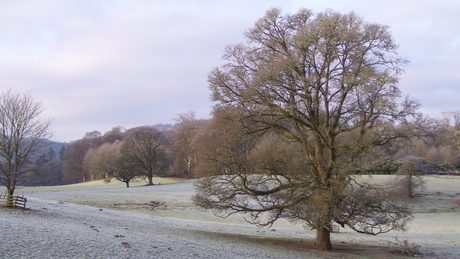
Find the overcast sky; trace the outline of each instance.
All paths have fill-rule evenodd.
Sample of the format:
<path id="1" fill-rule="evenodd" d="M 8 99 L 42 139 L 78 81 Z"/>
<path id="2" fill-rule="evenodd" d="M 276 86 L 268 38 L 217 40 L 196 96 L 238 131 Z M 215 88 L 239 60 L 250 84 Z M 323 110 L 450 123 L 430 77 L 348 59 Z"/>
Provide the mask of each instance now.
<path id="1" fill-rule="evenodd" d="M 19 92 L 28 92 L 37 100 L 41 101 L 45 109 L 44 118 L 53 118 L 54 140 L 65 142 L 82 138 L 86 132 L 97 130 L 103 133 L 118 125 L 128 128 L 159 123 L 173 123 L 178 114 L 192 110 L 196 112 L 198 118 L 209 118 L 212 104 L 206 78 L 211 69 L 223 63 L 221 59 L 225 45 L 242 42 L 244 32 L 271 7 L 280 7 L 284 13 L 296 13 L 302 6 L 319 13 L 327 8 L 344 13 L 354 11 L 367 21 L 388 25 L 399 47 L 399 55 L 411 60 L 400 80 L 400 87 L 404 94 L 410 95 L 421 101 L 423 113 L 435 117 L 443 111 L 460 109 L 460 0 L 390 0 L 380 1 L 358 0 L 314 0 L 306 1 L 234 0 L 230 1 L 204 0 L 199 1 L 183 0 L 156 1 L 94 0 L 65 1 L 59 0 L 0 1 L 0 85 L 2 92 L 10 88 Z"/>

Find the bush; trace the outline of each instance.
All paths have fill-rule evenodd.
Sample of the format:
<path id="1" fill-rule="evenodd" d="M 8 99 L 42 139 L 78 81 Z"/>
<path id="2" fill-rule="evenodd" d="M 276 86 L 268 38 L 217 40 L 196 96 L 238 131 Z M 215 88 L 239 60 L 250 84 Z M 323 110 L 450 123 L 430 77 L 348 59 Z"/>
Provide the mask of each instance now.
<path id="1" fill-rule="evenodd" d="M 382 161 L 373 168 L 368 171 L 372 174 L 384 174 L 389 175 L 394 174 L 398 171 L 399 167 L 403 164 L 399 161 L 396 161 L 388 159 Z"/>
<path id="2" fill-rule="evenodd" d="M 420 253 L 420 246 L 414 243 L 409 243 L 409 241 L 405 240 L 399 240 L 397 237 L 395 238 L 396 242 L 389 242 L 389 245 L 393 246 L 397 246 L 396 247 L 393 251 L 395 253 L 396 253 L 408 256 L 417 257 Z"/>

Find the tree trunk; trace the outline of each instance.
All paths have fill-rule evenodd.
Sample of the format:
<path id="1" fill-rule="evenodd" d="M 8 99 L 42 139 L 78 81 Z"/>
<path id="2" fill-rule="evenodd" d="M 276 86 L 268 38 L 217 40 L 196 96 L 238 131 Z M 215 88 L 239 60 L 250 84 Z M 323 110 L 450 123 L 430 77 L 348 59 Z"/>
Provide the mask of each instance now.
<path id="1" fill-rule="evenodd" d="M 408 177 L 408 178 L 407 189 L 408 187 L 407 194 L 407 198 L 410 199 L 412 198 L 412 173 L 411 171 Z"/>
<path id="2" fill-rule="evenodd" d="M 14 190 L 13 188 L 8 188 L 7 193 L 7 207 L 12 207 L 14 206 L 13 202 L 13 198 Z"/>
<path id="3" fill-rule="evenodd" d="M 316 238 L 315 245 L 318 249 L 325 250 L 331 250 L 333 249 L 332 246 L 330 239 L 330 230 L 329 230 L 324 227 L 320 227 L 322 228 L 316 229 Z"/>
<path id="4" fill-rule="evenodd" d="M 129 181 L 126 181 L 128 182 L 124 182 L 126 183 L 126 187 L 129 188 Z"/>
<path id="5" fill-rule="evenodd" d="M 8 196 L 13 196 L 15 188 L 14 188 L 10 186 L 7 188 L 7 192 Z"/>
<path id="6" fill-rule="evenodd" d="M 153 178 L 152 180 L 153 176 L 152 175 L 148 175 L 148 184 L 146 185 L 154 185 L 153 182 Z"/>

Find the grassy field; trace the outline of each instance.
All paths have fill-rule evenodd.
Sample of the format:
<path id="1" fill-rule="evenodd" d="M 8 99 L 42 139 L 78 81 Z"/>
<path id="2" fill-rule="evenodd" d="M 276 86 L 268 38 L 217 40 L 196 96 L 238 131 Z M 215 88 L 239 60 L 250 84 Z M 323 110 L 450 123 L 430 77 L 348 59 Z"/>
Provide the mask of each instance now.
<path id="1" fill-rule="evenodd" d="M 225 219 L 215 217 L 212 212 L 201 209 L 194 205 L 190 199 L 195 193 L 194 180 L 188 180 L 169 178 L 157 178 L 153 180 L 158 185 L 146 186 L 144 181 L 138 181 L 133 183 L 130 188 L 126 188 L 124 184 L 119 182 L 106 183 L 100 180 L 77 184 L 61 186 L 37 187 L 21 187 L 17 189 L 16 194 L 32 198 L 57 201 L 62 204 L 71 203 L 90 206 L 102 209 L 112 209 L 139 214 L 192 222 L 203 222 L 215 224 L 212 231 L 226 236 L 225 226 L 249 226 L 242 215 L 233 215 Z M 406 240 L 419 246 L 423 258 L 460 258 L 460 193 L 460 176 L 424 176 L 425 185 L 423 189 L 417 190 L 415 198 L 406 201 L 414 213 L 414 220 L 409 223 L 407 232 L 392 232 L 376 236 L 369 236 L 358 234 L 347 228 L 341 228 L 339 233 L 332 234 L 333 244 L 342 247 L 361 245 L 380 247 L 396 246 L 397 240 Z M 306 230 L 300 225 L 294 225 L 285 220 L 280 220 L 270 229 L 262 229 L 255 234 L 248 235 L 258 235 L 276 230 L 283 234 L 284 241 L 275 238 L 272 242 L 287 245 L 293 245 L 285 240 L 300 239 L 309 242 L 314 239 L 314 231 Z M 376 175 L 378 176 L 363 176 L 362 180 L 380 184 L 384 184 L 391 180 L 389 176 Z M 367 257 L 361 253 L 362 258 L 373 258 L 371 251 Z"/>

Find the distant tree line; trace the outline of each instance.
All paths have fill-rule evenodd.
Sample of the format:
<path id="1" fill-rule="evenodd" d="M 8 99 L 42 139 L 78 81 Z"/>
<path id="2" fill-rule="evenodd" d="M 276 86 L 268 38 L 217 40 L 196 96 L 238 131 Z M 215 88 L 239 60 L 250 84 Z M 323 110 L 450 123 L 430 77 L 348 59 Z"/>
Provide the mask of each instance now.
<path id="1" fill-rule="evenodd" d="M 48 146 L 48 150 L 46 152 L 42 150 L 41 154 L 37 157 L 33 163 L 33 169 L 18 183 L 21 185 L 37 186 L 60 185 L 66 184 L 67 182 L 63 174 L 63 166 L 64 158 L 63 160 L 65 146 L 61 146 L 58 153 L 50 146 Z"/>
<path id="2" fill-rule="evenodd" d="M 215 146 L 220 141 L 229 141 L 233 138 L 242 138 L 233 136 L 231 124 L 221 112 L 210 119 L 197 119 L 194 112 L 179 114 L 174 125 L 144 126 L 126 130 L 119 126 L 103 134 L 97 131 L 89 132 L 82 138 L 60 147 L 58 151 L 48 146 L 42 150 L 32 163 L 34 170 L 29 170 L 25 176 L 19 181 L 19 185 L 58 185 L 76 183 L 99 179 L 115 179 L 127 184 L 136 177 L 145 177 L 147 184 L 153 184 L 153 176 L 168 177 L 197 178 L 207 175 L 210 163 L 218 159 L 212 157 L 221 154 L 222 158 L 226 156 L 221 147 L 218 151 Z M 425 118 L 419 126 L 420 133 L 419 137 L 380 147 L 378 153 L 378 159 L 374 159 L 365 169 L 357 169 L 356 173 L 377 174 L 397 174 L 407 156 L 415 159 L 423 169 L 423 174 L 459 174 L 460 168 L 460 111 L 444 112 L 439 119 Z M 276 150 L 281 146 L 278 139 L 269 136 L 263 141 L 265 148 L 258 147 L 259 156 L 266 156 L 266 162 L 276 163 L 272 158 L 273 154 L 263 153 Z M 296 158 L 297 151 L 292 147 L 282 151 L 286 157 Z"/>
<path id="3" fill-rule="evenodd" d="M 64 178 L 67 183 L 75 183 L 99 179 L 104 179 L 108 181 L 115 179 L 125 183 L 129 187 L 130 181 L 137 177 L 143 177 L 148 185 L 154 185 L 154 176 L 163 177 L 172 176 L 190 178 L 194 177 L 194 169 L 197 163 L 195 138 L 199 127 L 206 121 L 196 119 L 193 111 L 179 115 L 175 125 L 162 124 L 158 125 L 137 127 L 126 130 L 119 126 L 104 134 L 96 131 L 86 133 L 85 137 L 72 142 L 65 149 L 63 155 L 64 160 L 62 170 Z"/>

